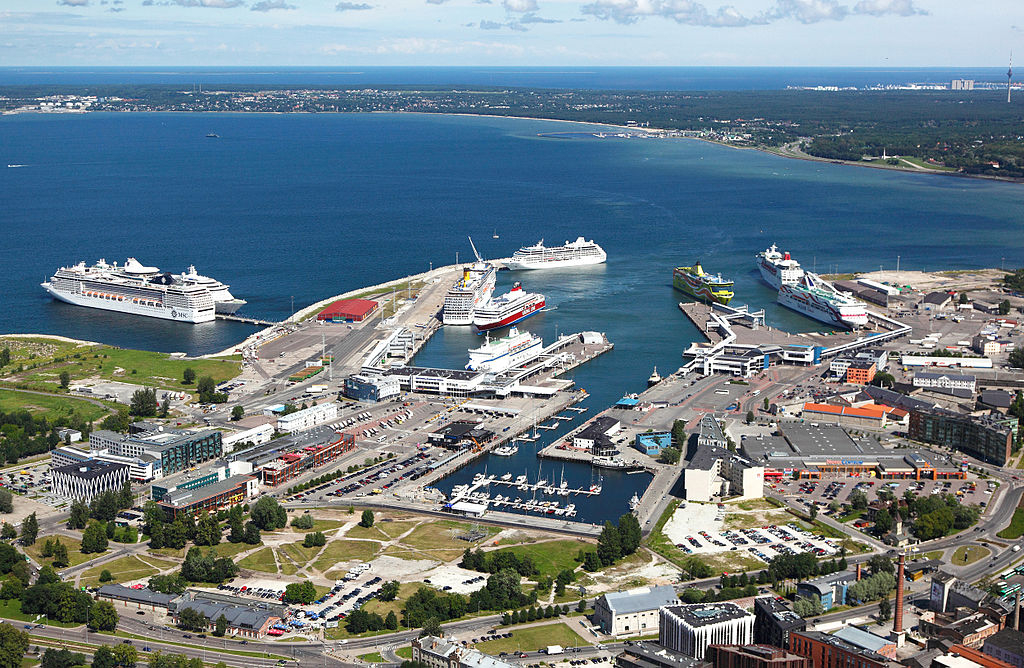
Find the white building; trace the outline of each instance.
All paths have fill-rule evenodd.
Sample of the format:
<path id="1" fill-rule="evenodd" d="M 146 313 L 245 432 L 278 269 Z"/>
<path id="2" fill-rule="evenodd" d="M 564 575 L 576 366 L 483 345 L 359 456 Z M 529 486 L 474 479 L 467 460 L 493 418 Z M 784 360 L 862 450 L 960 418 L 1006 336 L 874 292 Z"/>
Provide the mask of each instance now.
<path id="1" fill-rule="evenodd" d="M 87 503 L 104 491 L 119 491 L 128 479 L 128 465 L 106 462 L 93 461 L 88 463 L 78 464 L 51 469 L 52 490 L 55 495 L 70 499 L 80 500 Z"/>
<path id="2" fill-rule="evenodd" d="M 224 435 L 222 439 L 223 447 L 227 450 L 240 443 L 251 443 L 254 445 L 258 445 L 269 442 L 272 438 L 275 431 L 275 426 L 271 423 L 267 423 L 247 430 Z"/>
<path id="3" fill-rule="evenodd" d="M 679 604 L 679 600 L 674 588 L 668 585 L 645 587 L 624 591 L 607 593 L 599 597 L 595 604 L 594 620 L 604 633 L 615 636 L 648 635 L 659 630 L 659 611 L 663 606 Z"/>
<path id="4" fill-rule="evenodd" d="M 703 659 L 708 646 L 712 644 L 749 645 L 753 643 L 754 615 L 731 602 L 721 602 L 662 607 L 660 613 L 659 644 L 669 649 L 699 659 Z"/>
<path id="5" fill-rule="evenodd" d="M 71 446 L 62 446 L 51 451 L 51 468 L 88 464 L 93 461 L 105 462 L 124 465 L 128 467 L 128 474 L 130 479 L 142 482 L 146 482 L 162 477 L 162 472 L 160 459 L 149 455 L 142 455 L 138 457 L 130 457 L 115 455 L 106 450 L 84 450 Z"/>
<path id="6" fill-rule="evenodd" d="M 286 415 L 280 416 L 277 421 L 277 430 L 283 432 L 295 432 L 307 430 L 335 419 L 338 415 L 338 404 L 332 401 L 320 404 Z"/>
<path id="7" fill-rule="evenodd" d="M 764 496 L 764 468 L 737 454 L 723 448 L 711 446 L 699 446 L 683 470 L 684 496 L 688 501 L 709 502 L 720 496 L 735 496 L 745 499 L 760 498 Z"/>
<path id="8" fill-rule="evenodd" d="M 58 431 L 58 436 L 63 443 L 74 443 L 82 440 L 82 432 L 71 428 L 65 428 Z"/>
<path id="9" fill-rule="evenodd" d="M 961 375 L 926 372 L 916 372 L 913 378 L 913 386 L 928 389 L 935 389 L 945 391 L 961 390 L 973 393 L 976 389 L 976 377 L 972 375 Z"/>

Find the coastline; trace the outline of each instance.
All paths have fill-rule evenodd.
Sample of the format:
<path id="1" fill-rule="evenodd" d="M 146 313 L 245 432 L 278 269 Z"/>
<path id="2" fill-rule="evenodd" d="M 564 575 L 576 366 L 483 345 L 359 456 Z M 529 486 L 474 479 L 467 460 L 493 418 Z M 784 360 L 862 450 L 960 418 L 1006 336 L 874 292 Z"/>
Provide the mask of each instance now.
<path id="1" fill-rule="evenodd" d="M 50 339 L 67 343 L 71 343 L 81 346 L 108 345 L 100 342 L 90 341 L 71 338 L 58 335 L 30 333 L 5 333 L 0 335 L 0 338 L 41 338 Z"/>

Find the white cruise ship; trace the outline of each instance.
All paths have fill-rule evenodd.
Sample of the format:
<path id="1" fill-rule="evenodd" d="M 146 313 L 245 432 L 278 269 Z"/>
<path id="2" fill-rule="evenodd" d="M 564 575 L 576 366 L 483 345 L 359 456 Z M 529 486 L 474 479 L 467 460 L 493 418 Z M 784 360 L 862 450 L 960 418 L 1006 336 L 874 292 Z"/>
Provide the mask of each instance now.
<path id="1" fill-rule="evenodd" d="M 157 268 L 144 266 L 134 258 L 129 258 L 123 266 L 107 263 L 102 259 L 94 265 L 86 266 L 84 262 L 58 269 L 48 282 L 41 284 L 54 298 L 75 305 L 191 323 L 209 322 L 215 320 L 215 300 L 209 288 L 197 282 L 183 281 L 173 274 L 161 273 Z"/>
<path id="2" fill-rule="evenodd" d="M 470 359 L 466 366 L 469 371 L 481 371 L 493 373 L 501 373 L 526 363 L 538 357 L 543 351 L 543 341 L 538 337 L 528 332 L 520 332 L 513 326 L 506 337 L 492 340 L 488 337 L 482 346 L 468 351 Z"/>
<path id="3" fill-rule="evenodd" d="M 463 275 L 450 289 L 446 295 L 442 313 L 442 322 L 447 325 L 472 325 L 475 310 L 489 301 L 495 288 L 496 280 L 496 271 L 495 267 L 481 259 L 470 239 L 476 259 L 475 263 L 464 268 Z"/>
<path id="4" fill-rule="evenodd" d="M 856 299 L 849 293 L 838 290 L 830 283 L 811 272 L 806 272 L 801 280 L 793 285 L 781 285 L 777 299 L 778 303 L 809 317 L 834 326 L 849 329 L 866 326 L 869 320 L 865 304 Z"/>
<path id="5" fill-rule="evenodd" d="M 545 247 L 543 239 L 533 246 L 525 246 L 516 251 L 510 260 L 504 264 L 511 270 L 542 269 L 579 266 L 605 263 L 607 256 L 605 252 L 596 242 L 586 240 L 581 236 L 572 242 L 567 241 L 563 246 L 555 247 Z"/>
<path id="6" fill-rule="evenodd" d="M 210 277 L 198 274 L 194 266 L 190 265 L 186 273 L 174 276 L 185 284 L 194 283 L 207 288 L 215 302 L 216 313 L 233 314 L 242 306 L 246 304 L 246 300 L 235 298 L 231 293 L 228 285 Z"/>
<path id="7" fill-rule="evenodd" d="M 763 280 L 777 290 L 783 285 L 794 285 L 802 279 L 805 273 L 798 262 L 792 258 L 789 252 L 781 253 L 774 244 L 767 249 L 757 255 L 755 259 Z"/>

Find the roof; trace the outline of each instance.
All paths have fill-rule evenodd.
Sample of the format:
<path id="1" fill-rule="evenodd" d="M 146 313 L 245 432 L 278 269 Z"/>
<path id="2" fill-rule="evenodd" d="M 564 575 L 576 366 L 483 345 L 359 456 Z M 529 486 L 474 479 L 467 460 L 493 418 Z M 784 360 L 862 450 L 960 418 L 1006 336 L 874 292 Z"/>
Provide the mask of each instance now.
<path id="1" fill-rule="evenodd" d="M 245 484 L 247 480 L 255 479 L 250 475 L 238 475 L 194 489 L 177 489 L 166 494 L 160 499 L 159 504 L 177 507 L 184 507 L 218 495 Z"/>
<path id="2" fill-rule="evenodd" d="M 838 416 L 876 419 L 881 420 L 885 414 L 884 410 L 869 408 L 858 408 L 843 406 L 837 406 L 807 402 L 804 404 L 803 411 L 808 412 L 827 414 Z"/>
<path id="3" fill-rule="evenodd" d="M 318 319 L 322 319 L 330 317 L 339 317 L 360 318 L 364 317 L 375 309 L 378 305 L 377 301 L 362 299 L 342 299 L 334 302 L 325 307 L 318 315 Z"/>
<path id="4" fill-rule="evenodd" d="M 213 602 L 195 600 L 193 601 L 184 601 L 178 605 L 176 612 L 178 614 L 186 608 L 190 608 L 205 615 L 212 623 L 223 614 L 230 627 L 248 629 L 260 629 L 271 619 L 279 619 L 278 615 L 268 610 L 237 606 Z"/>
<path id="5" fill-rule="evenodd" d="M 118 600 L 167 607 L 171 601 L 175 599 L 176 595 L 164 594 L 147 588 L 135 589 L 118 584 L 108 584 L 100 587 L 97 595 Z"/>
<path id="6" fill-rule="evenodd" d="M 754 603 L 755 611 L 759 611 L 773 619 L 776 626 L 782 629 L 787 630 L 798 627 L 802 628 L 806 628 L 806 621 L 790 609 L 783 600 L 781 601 L 774 596 L 769 595 L 755 598 Z"/>
<path id="7" fill-rule="evenodd" d="M 980 401 L 986 405 L 998 408 L 1008 408 L 1012 403 L 1014 398 L 1012 394 L 1003 390 L 982 390 L 980 394 Z"/>
<path id="8" fill-rule="evenodd" d="M 731 602 L 718 602 L 716 603 L 700 603 L 696 604 L 667 606 L 662 609 L 662 615 L 669 615 L 679 620 L 688 627 L 694 628 L 712 625 L 745 618 L 753 618 L 753 615 Z"/>
<path id="9" fill-rule="evenodd" d="M 829 457 L 862 456 L 866 455 L 875 456 L 887 454 L 891 452 L 881 446 L 876 439 L 868 438 L 853 439 L 843 428 L 831 426 L 814 427 L 804 424 L 780 424 L 780 431 L 797 454 L 801 456 L 822 456 Z"/>
<path id="10" fill-rule="evenodd" d="M 605 435 L 619 423 L 617 419 L 606 416 L 601 416 L 588 425 L 582 430 L 576 434 L 575 438 L 582 439 L 595 439 L 596 437 Z"/>
<path id="11" fill-rule="evenodd" d="M 854 626 L 846 626 L 833 633 L 833 636 L 840 638 L 863 649 L 880 653 L 882 649 L 894 643 L 879 636 Z"/>
<path id="12" fill-rule="evenodd" d="M 130 467 L 124 464 L 95 460 L 88 461 L 59 467 L 52 469 L 53 472 L 72 476 L 88 480 L 92 480 L 122 468 L 126 470 Z"/>
<path id="13" fill-rule="evenodd" d="M 679 600 L 674 588 L 668 585 L 662 585 L 653 587 L 645 587 L 624 591 L 607 593 L 603 595 L 606 605 L 613 614 L 627 614 L 658 609 L 666 605 L 676 604 Z"/>
<path id="14" fill-rule="evenodd" d="M 990 644 L 1001 649 L 1006 652 L 1020 657 L 1024 657 L 1024 633 L 1007 627 L 990 636 L 985 640 L 984 647 L 987 648 Z"/>
<path id="15" fill-rule="evenodd" d="M 886 657 L 872 650 L 865 649 L 855 645 L 843 639 L 843 638 L 817 631 L 799 631 L 794 633 L 812 640 L 830 645 L 849 652 L 859 654 L 874 661 L 883 663 L 887 661 Z"/>
<path id="16" fill-rule="evenodd" d="M 939 380 L 937 379 L 947 378 L 954 381 L 976 382 L 976 376 L 965 374 L 956 374 L 942 373 L 921 371 L 914 374 L 914 379 Z"/>
<path id="17" fill-rule="evenodd" d="M 945 292 L 931 292 L 923 298 L 923 303 L 939 305 L 944 304 L 951 299 L 951 295 Z"/>
<path id="18" fill-rule="evenodd" d="M 706 438 L 710 438 L 724 442 L 726 439 L 720 424 L 714 416 L 715 415 L 709 413 L 704 415 L 699 422 L 700 433 L 700 437 Z"/>

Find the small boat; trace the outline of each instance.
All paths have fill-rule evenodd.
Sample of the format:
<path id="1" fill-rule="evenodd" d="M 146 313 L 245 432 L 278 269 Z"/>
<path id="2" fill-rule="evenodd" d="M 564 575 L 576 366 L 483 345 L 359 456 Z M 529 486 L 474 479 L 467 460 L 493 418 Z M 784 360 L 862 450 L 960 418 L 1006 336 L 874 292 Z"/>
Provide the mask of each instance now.
<path id="1" fill-rule="evenodd" d="M 219 135 L 211 132 L 206 135 L 207 138 L 219 138 Z"/>
<path id="2" fill-rule="evenodd" d="M 492 233 L 492 238 L 494 239 L 498 239 L 500 238 L 495 228 L 493 235 Z"/>
<path id="3" fill-rule="evenodd" d="M 631 511 L 635 511 L 639 507 L 640 503 L 640 499 L 635 492 L 629 501 L 629 506 Z"/>

